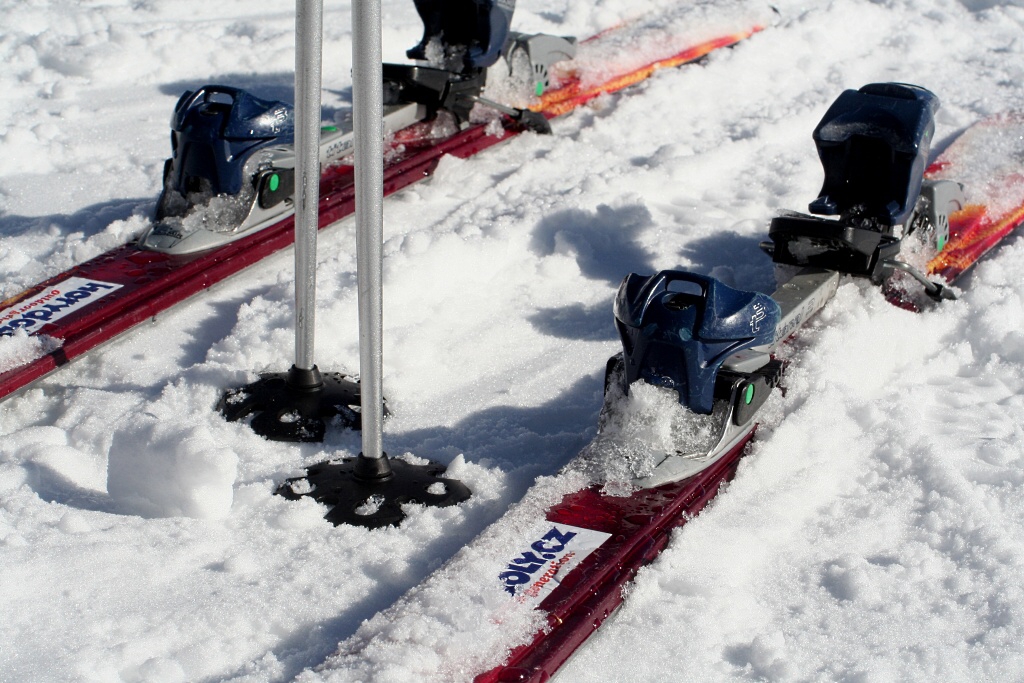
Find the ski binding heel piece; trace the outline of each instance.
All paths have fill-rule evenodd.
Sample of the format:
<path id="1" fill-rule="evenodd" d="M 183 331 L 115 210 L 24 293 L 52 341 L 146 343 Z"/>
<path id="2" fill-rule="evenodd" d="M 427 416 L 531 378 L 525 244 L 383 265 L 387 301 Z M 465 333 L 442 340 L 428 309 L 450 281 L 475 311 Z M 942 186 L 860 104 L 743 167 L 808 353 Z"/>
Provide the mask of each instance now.
<path id="1" fill-rule="evenodd" d="M 956 182 L 928 183 L 924 178 L 939 100 L 925 88 L 899 83 L 876 83 L 842 93 L 826 113 L 812 134 L 826 176 L 818 198 L 809 204 L 810 215 L 787 213 L 772 220 L 769 235 L 771 242 L 762 246 L 775 263 L 832 270 L 870 279 L 879 285 L 896 269 L 910 272 L 910 267 L 897 260 L 904 238 L 922 226 L 930 231 L 929 240 L 940 251 L 949 237 L 948 213 L 962 205 L 963 195 Z M 941 285 L 922 280 L 930 297 L 948 298 Z"/>
<path id="2" fill-rule="evenodd" d="M 874 284 L 883 284 L 897 270 L 907 273 L 923 285 L 925 293 L 935 301 L 956 298 L 950 288 L 931 280 L 898 257 L 907 237 L 916 233 L 919 241 L 934 252 L 942 251 L 950 237 L 949 215 L 965 206 L 962 186 L 950 180 L 926 180 L 924 176 L 934 127 L 934 114 L 940 105 L 936 96 L 924 88 L 900 83 L 877 83 L 844 92 L 831 106 L 812 134 L 826 176 L 818 198 L 808 205 L 812 215 L 785 213 L 772 220 L 769 233 L 770 241 L 761 245 L 777 264 L 826 269 L 870 279 Z"/>

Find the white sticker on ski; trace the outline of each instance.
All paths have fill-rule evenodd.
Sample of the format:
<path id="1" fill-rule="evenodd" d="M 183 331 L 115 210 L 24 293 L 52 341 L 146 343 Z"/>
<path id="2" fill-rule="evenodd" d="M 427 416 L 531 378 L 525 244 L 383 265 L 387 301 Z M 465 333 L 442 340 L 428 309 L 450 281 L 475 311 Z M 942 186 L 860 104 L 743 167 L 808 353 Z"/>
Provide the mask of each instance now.
<path id="1" fill-rule="evenodd" d="M 122 287 L 123 285 L 78 277 L 72 277 L 57 284 L 47 288 L 33 297 L 0 311 L 0 336 L 9 336 L 14 334 L 16 330 L 22 329 L 32 335 L 46 325 L 73 313 L 87 306 Z"/>
<path id="2" fill-rule="evenodd" d="M 506 590 L 520 602 L 538 604 L 558 586 L 566 575 L 607 540 L 611 534 L 564 524 L 549 523 L 546 527 L 536 535 L 534 540 L 527 545 L 528 549 L 509 562 L 499 576 Z"/>

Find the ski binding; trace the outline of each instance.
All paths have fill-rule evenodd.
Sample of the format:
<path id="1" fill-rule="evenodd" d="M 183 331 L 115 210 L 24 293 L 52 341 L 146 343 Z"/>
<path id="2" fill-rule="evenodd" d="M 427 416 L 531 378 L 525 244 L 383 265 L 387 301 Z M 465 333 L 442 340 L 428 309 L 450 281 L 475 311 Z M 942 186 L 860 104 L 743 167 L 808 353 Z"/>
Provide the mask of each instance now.
<path id="1" fill-rule="evenodd" d="M 947 285 L 929 279 L 911 264 L 898 258 L 908 236 L 915 235 L 911 251 L 937 253 L 949 240 L 949 215 L 965 206 L 962 187 L 954 181 L 924 178 L 939 100 L 922 87 L 895 83 L 877 83 L 844 92 L 832 105 L 812 134 L 826 175 L 822 190 L 809 207 L 812 215 L 788 213 L 773 219 L 765 249 L 776 263 L 797 271 L 771 295 L 736 290 L 708 276 L 667 270 L 650 277 L 631 274 L 625 278 L 615 299 L 614 314 L 624 352 L 610 359 L 606 371 L 606 397 L 615 385 L 625 394 L 636 380 L 677 391 L 679 402 L 698 419 L 711 420 L 713 439 L 702 444 L 683 444 L 676 452 L 663 454 L 652 472 L 638 477 L 632 483 L 642 489 L 696 475 L 750 436 L 760 407 L 780 381 L 783 367 L 774 357 L 775 350 L 835 294 L 841 273 L 865 278 L 884 285 L 897 270 L 908 274 L 923 285 L 925 293 L 934 300 L 955 298 Z"/>
<path id="2" fill-rule="evenodd" d="M 949 215 L 965 206 L 963 188 L 952 180 L 926 180 L 924 176 L 934 129 L 934 114 L 940 104 L 936 96 L 922 87 L 898 83 L 874 83 L 855 90 L 846 90 L 831 106 L 812 134 L 826 175 L 819 197 L 809 204 L 811 215 L 787 213 L 772 220 L 768 241 L 760 246 L 779 264 L 823 268 L 870 279 L 875 285 L 884 283 L 897 271 L 904 271 L 924 285 L 925 293 L 934 300 L 956 298 L 944 284 L 929 280 L 917 267 L 897 258 L 906 239 L 912 234 L 933 253 L 943 250 L 949 238 Z"/>
<path id="3" fill-rule="evenodd" d="M 290 104 L 262 99 L 240 89 L 221 85 L 208 85 L 182 94 L 171 118 L 172 157 L 164 165 L 164 186 L 157 205 L 155 223 L 137 241 L 142 249 L 173 254 L 190 254 L 218 247 L 279 222 L 292 214 L 295 176 L 294 113 Z M 513 9 L 507 3 L 490 0 L 472 0 L 479 11 L 467 14 L 447 10 L 434 0 L 422 0 L 416 4 L 426 26 L 424 42 L 407 52 L 411 58 L 426 59 L 432 45 L 438 45 L 441 66 L 426 64 L 383 64 L 384 130 L 392 134 L 422 122 L 437 120 L 444 112 L 457 130 L 469 126 L 471 110 L 478 105 L 503 113 L 524 129 L 550 134 L 550 125 L 543 114 L 493 101 L 483 96 L 489 69 L 506 69 L 512 77 L 529 84 L 532 96 L 539 96 L 549 84 L 550 65 L 576 56 L 576 39 L 508 31 Z M 322 128 L 320 144 L 320 169 L 346 161 L 355 148 L 350 121 Z"/>
<path id="4" fill-rule="evenodd" d="M 699 419 L 711 419 L 713 437 L 709 443 L 663 454 L 651 473 L 638 477 L 631 483 L 644 489 L 698 474 L 747 439 L 754 428 L 758 411 L 779 384 L 784 366 L 772 356 L 778 345 L 798 329 L 832 297 L 838 285 L 838 272 L 807 268 L 796 274 L 771 295 L 734 289 L 711 277 L 680 271 L 663 271 L 651 277 L 631 274 L 624 279 L 614 303 L 615 321 L 624 351 L 610 359 L 606 370 L 606 396 L 615 385 L 625 393 L 638 380 L 677 391 L 679 402 Z"/>

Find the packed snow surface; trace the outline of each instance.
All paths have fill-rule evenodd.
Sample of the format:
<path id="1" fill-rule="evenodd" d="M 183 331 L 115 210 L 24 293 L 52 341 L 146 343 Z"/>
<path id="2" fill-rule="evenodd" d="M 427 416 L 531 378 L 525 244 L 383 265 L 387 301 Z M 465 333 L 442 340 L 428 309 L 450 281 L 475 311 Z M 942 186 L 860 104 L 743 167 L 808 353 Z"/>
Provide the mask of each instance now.
<path id="1" fill-rule="evenodd" d="M 713 275 L 733 286 L 771 292 L 774 269 L 757 247 L 777 211 L 804 208 L 822 182 L 810 131 L 841 90 L 881 80 L 919 83 L 939 95 L 935 150 L 981 117 L 1024 110 L 1024 4 L 1019 0 L 836 0 L 819 4 L 779 0 L 773 26 L 746 41 L 556 120 L 553 136 L 524 135 L 470 160 L 444 159 L 434 177 L 385 202 L 385 388 L 393 415 L 384 434 L 387 451 L 442 462 L 475 492 L 470 502 L 444 509 L 411 508 L 403 526 L 375 531 L 329 525 L 319 504 L 273 496 L 273 489 L 311 463 L 360 451 L 359 436 L 332 426 L 323 445 L 277 445 L 220 418 L 213 408 L 222 391 L 292 362 L 292 251 L 277 255 L 0 404 L 0 681 L 177 682 L 187 681 L 466 681 L 536 629 L 538 615 L 507 599 L 496 574 L 545 507 L 584 482 L 579 472 L 557 473 L 595 437 L 605 360 L 617 350 L 610 302 L 623 275 L 677 267 Z M 640 573 L 622 609 L 563 670 L 561 681 L 1007 681 L 1024 676 L 1024 244 L 1013 236 L 964 281 L 961 299 L 915 314 L 894 308 L 866 283 L 850 281 L 791 345 L 785 395 L 770 403 L 749 456 L 715 504 L 679 530 L 658 560 Z M 211 81 L 243 87 L 264 98 L 292 99 L 294 6 L 252 2 L 0 0 L 0 274 L 0 299 L 130 239 L 147 227 L 159 192 L 172 106 L 183 91 Z M 354 225 L 346 220 L 320 235 L 316 358 L 321 369 L 358 372 Z M 517 30 L 581 36 L 639 21 L 662 40 L 688 0 L 519 0 Z M 325 8 L 324 119 L 341 118 L 350 104 L 351 3 L 328 1 Z M 397 62 L 421 36 L 410 0 L 384 0 L 384 57 Z M 647 423 L 620 426 L 633 458 L 637 439 L 678 428 L 633 408 Z M 20 360 L 51 349 L 53 340 L 4 339 Z M 698 3 L 707 20 L 741 2 Z"/>

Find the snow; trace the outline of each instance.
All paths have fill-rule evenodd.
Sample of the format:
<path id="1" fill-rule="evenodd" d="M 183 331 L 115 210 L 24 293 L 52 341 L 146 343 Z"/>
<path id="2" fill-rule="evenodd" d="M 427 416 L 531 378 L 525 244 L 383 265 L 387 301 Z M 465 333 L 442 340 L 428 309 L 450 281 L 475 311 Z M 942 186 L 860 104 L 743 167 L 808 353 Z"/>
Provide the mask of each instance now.
<path id="1" fill-rule="evenodd" d="M 51 353 L 62 346 L 62 340 L 44 335 L 30 335 L 20 328 L 4 340 L 3 354 L 0 358 L 0 372 L 7 372 Z"/>
<path id="2" fill-rule="evenodd" d="M 1024 124 L 1018 115 L 992 118 L 993 125 L 977 126 L 961 138 L 972 145 L 979 144 L 993 151 L 983 159 L 965 165 L 968 170 L 965 177 L 956 179 L 966 188 L 971 187 L 970 194 L 965 197 L 967 202 L 986 205 L 996 215 L 1007 213 L 1019 207 L 1024 200 L 1024 177 L 1018 169 L 1019 161 L 1024 158 Z M 963 161 L 957 153 L 959 145 L 950 148 L 945 156 L 954 166 Z M 937 178 L 949 177 L 950 170 L 936 174 Z M 999 177 L 1004 182 L 996 182 Z"/>
<path id="3" fill-rule="evenodd" d="M 585 480 L 579 472 L 555 476 L 595 436 L 605 360 L 618 349 L 611 318 L 611 297 L 624 274 L 684 267 L 750 290 L 771 291 L 774 271 L 757 246 L 775 212 L 805 207 L 822 181 L 809 133 L 840 90 L 874 81 L 917 82 L 939 95 L 935 149 L 982 116 L 1024 109 L 1024 4 L 1017 0 L 840 0 L 814 4 L 780 0 L 775 26 L 696 65 L 663 72 L 623 95 L 605 97 L 554 123 L 554 136 L 525 135 L 470 160 L 445 159 L 433 177 L 385 203 L 385 389 L 393 414 L 384 436 L 387 450 L 441 461 L 474 491 L 473 499 L 453 509 L 411 508 L 402 528 L 372 531 L 328 525 L 318 504 L 273 496 L 275 487 L 313 462 L 359 452 L 359 436 L 331 427 L 324 445 L 274 444 L 220 418 L 213 409 L 222 391 L 291 364 L 292 252 L 281 253 L 0 404 L 0 679 L 14 681 L 465 681 L 533 631 L 537 615 L 508 599 L 494 578 L 543 508 Z M 786 396 L 773 400 L 738 476 L 706 511 L 679 530 L 658 560 L 641 572 L 620 612 L 568 664 L 558 680 L 999 681 L 1024 676 L 1024 248 L 1013 236 L 966 279 L 961 299 L 917 315 L 894 308 L 866 284 L 849 281 L 792 345 Z M 263 97 L 291 99 L 294 9 L 249 2 L 2 0 L 0 129 L 0 300 L 129 239 L 145 228 L 159 191 L 171 109 L 182 91 L 212 81 L 242 86 Z M 357 372 L 354 232 L 347 220 L 320 235 L 316 355 L 321 369 Z M 516 29 L 585 36 L 652 12 L 674 17 L 682 0 L 519 1 Z M 325 8 L 325 119 L 340 117 L 349 103 L 350 3 L 328 1 Z M 385 0 L 384 57 L 395 62 L 420 38 L 419 21 L 409 0 Z M 13 338 L 20 355 L 41 352 L 24 338 Z M 495 532 L 463 547 L 499 518 Z M 738 4 L 716 0 L 701 11 Z"/>

